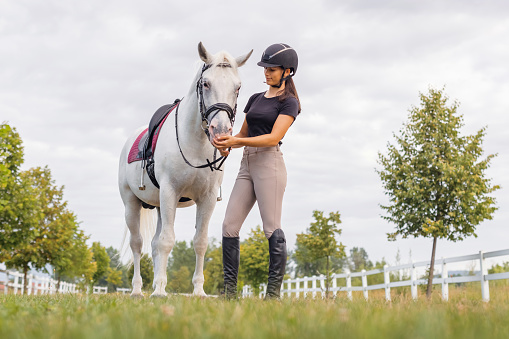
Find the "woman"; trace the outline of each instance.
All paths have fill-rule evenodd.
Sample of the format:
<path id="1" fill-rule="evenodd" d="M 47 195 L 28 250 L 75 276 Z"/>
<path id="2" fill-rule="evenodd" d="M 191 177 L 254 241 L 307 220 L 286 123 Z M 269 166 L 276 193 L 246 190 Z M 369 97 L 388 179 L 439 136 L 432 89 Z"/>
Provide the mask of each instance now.
<path id="1" fill-rule="evenodd" d="M 243 222 L 257 200 L 262 219 L 264 232 L 269 242 L 270 263 L 266 298 L 279 298 L 280 290 L 285 272 L 287 255 L 285 234 L 281 228 L 281 219 L 282 201 L 286 185 L 287 176 L 284 161 L 280 150 L 281 140 L 300 112 L 300 104 L 295 86 L 292 79 L 296 72 L 298 63 L 297 53 L 287 44 L 273 44 L 265 50 L 258 65 L 264 68 L 266 82 L 269 86 L 267 91 L 255 94 L 249 99 L 245 109 L 246 117 L 239 133 L 234 136 L 220 136 L 212 142 L 220 151 L 222 155 L 227 155 L 231 147 L 235 148 L 245 146 L 241 167 L 229 200 L 223 224 L 223 237 L 222 241 L 225 293 L 227 298 L 236 298 L 238 269 L 240 258 L 240 248 L 239 233 Z"/>

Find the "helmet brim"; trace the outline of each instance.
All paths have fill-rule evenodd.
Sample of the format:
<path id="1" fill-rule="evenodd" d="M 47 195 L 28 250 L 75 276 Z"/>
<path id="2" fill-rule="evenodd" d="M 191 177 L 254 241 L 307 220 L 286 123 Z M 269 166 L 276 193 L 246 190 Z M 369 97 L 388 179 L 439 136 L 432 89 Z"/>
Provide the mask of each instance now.
<path id="1" fill-rule="evenodd" d="M 281 65 L 273 64 L 268 63 L 260 61 L 260 62 L 257 63 L 258 66 L 265 67 L 282 67 Z"/>

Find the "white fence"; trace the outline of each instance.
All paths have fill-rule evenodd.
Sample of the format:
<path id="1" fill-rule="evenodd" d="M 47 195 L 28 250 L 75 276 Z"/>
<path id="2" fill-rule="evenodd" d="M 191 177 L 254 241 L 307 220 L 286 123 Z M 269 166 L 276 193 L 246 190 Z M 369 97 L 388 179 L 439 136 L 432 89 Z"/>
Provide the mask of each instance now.
<path id="1" fill-rule="evenodd" d="M 368 300 L 368 291 L 384 289 L 386 300 L 391 301 L 391 288 L 409 286 L 411 290 L 412 298 L 417 300 L 418 294 L 418 285 L 422 285 L 427 284 L 427 279 L 417 279 L 417 267 L 429 267 L 430 262 L 424 261 L 395 266 L 386 266 L 382 269 L 376 269 L 368 271 L 362 270 L 361 272 L 337 274 L 332 275 L 330 291 L 335 296 L 340 292 L 346 292 L 348 297 L 352 300 L 352 291 L 363 291 L 364 299 Z M 489 290 L 489 281 L 494 280 L 509 279 L 509 272 L 489 274 L 486 259 L 500 257 L 509 255 L 509 249 L 483 253 L 485 252 L 481 251 L 477 254 L 435 260 L 435 269 L 440 265 L 442 270 L 439 278 L 434 278 L 432 283 L 441 285 L 442 289 L 442 298 L 448 301 L 448 288 L 449 284 L 472 282 L 481 282 L 481 292 L 483 301 L 489 301 L 490 297 Z M 325 297 L 325 292 L 326 276 L 316 276 L 291 279 L 283 281 L 281 292 L 281 297 L 292 297 L 299 298 L 301 294 L 305 297 L 310 293 L 314 299 L 319 292 L 322 298 Z M 480 273 L 476 275 L 448 277 L 448 264 L 452 263 L 474 261 L 480 262 Z M 410 279 L 401 281 L 390 282 L 390 272 L 401 270 L 410 270 Z M 384 284 L 368 285 L 367 277 L 371 275 L 383 274 L 384 278 Z M 242 293 L 243 297 L 253 296 L 253 292 L 251 286 L 244 286 Z M 362 281 L 362 286 L 352 286 L 352 278 L 360 277 Z M 260 285 L 260 298 L 265 296 L 266 284 Z M 345 286 L 338 286 L 338 279 L 345 279 Z"/>
<path id="2" fill-rule="evenodd" d="M 27 274 L 28 286 L 28 295 L 48 294 L 63 293 L 79 293 L 81 292 L 76 284 L 69 283 L 61 281 L 57 292 L 58 281 L 50 278 L 49 276 L 39 276 L 31 274 Z M 4 270 L 0 269 L 0 273 L 5 274 L 5 281 L 0 281 L 0 287 L 3 287 L 3 293 L 24 294 L 25 290 L 24 275 L 20 272 L 9 270 Z M 106 294 L 108 291 L 108 287 L 93 286 L 93 294 Z M 122 290 L 131 290 L 129 289 L 125 289 L 117 288 L 117 292 L 124 293 L 126 292 Z"/>
<path id="3" fill-rule="evenodd" d="M 57 292 L 58 281 L 46 276 L 38 276 L 31 274 L 27 274 L 28 285 L 28 289 L 27 291 L 28 295 L 46 294 L 63 293 L 79 293 L 77 285 L 61 281 Z M 16 271 L 4 270 L 0 270 L 0 273 L 4 273 L 6 277 L 5 281 L 0 283 L 3 287 L 4 294 L 11 292 L 15 294 L 25 294 L 25 289 L 24 274 Z"/>

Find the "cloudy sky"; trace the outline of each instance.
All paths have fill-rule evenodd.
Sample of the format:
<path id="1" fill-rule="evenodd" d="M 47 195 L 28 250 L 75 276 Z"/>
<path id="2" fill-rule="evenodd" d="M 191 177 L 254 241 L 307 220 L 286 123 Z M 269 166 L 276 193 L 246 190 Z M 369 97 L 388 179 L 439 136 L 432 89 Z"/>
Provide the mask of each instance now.
<path id="1" fill-rule="evenodd" d="M 186 94 L 198 66 L 197 44 L 201 41 L 212 54 L 223 49 L 238 57 L 254 48 L 253 56 L 240 71 L 243 84 L 238 103 L 242 109 L 251 94 L 265 90 L 263 71 L 256 64 L 266 46 L 278 42 L 289 43 L 299 54 L 299 69 L 295 78 L 303 110 L 285 138 L 283 148 L 288 171 L 288 184 L 284 202 L 283 227 L 292 246 L 297 234 L 305 231 L 312 219 L 312 210 L 339 211 L 343 222 L 341 241 L 348 247 L 363 246 L 374 261 L 384 257 L 392 264 L 399 248 L 403 262 L 408 262 L 410 250 L 415 261 L 429 259 L 432 244 L 430 239 L 387 241 L 386 233 L 394 227 L 382 220 L 380 205 L 387 201 L 375 170 L 378 151 L 383 152 L 404 123 L 411 107 L 419 104 L 419 92 L 427 92 L 429 87 L 443 88 L 451 100 L 458 100 L 465 123 L 463 134 L 471 134 L 488 125 L 484 146 L 487 154 L 498 153 L 487 175 L 503 188 L 495 193 L 499 209 L 493 219 L 478 226 L 478 237 L 455 243 L 443 241 L 438 242 L 437 255 L 445 257 L 508 248 L 509 166 L 508 102 L 509 94 L 509 4 L 505 1 L 377 1 L 274 1 L 269 5 L 259 1 L 198 1 L 124 0 L 120 1 L 2 0 L 0 4 L 0 119 L 17 128 L 25 144 L 25 168 L 48 165 L 58 185 L 65 185 L 65 196 L 91 240 L 118 247 L 124 231 L 123 207 L 117 188 L 118 157 L 126 138 L 137 128 L 146 124 L 157 108 Z M 209 235 L 219 239 L 227 200 L 239 167 L 241 153 L 238 149 L 228 158 L 223 185 L 224 201 L 217 205 L 209 229 Z M 176 222 L 177 240 L 192 240 L 195 207 L 179 210 Z M 240 233 L 243 238 L 261 221 L 256 205 Z M 239 130 L 242 120 L 239 116 L 234 130 Z"/>

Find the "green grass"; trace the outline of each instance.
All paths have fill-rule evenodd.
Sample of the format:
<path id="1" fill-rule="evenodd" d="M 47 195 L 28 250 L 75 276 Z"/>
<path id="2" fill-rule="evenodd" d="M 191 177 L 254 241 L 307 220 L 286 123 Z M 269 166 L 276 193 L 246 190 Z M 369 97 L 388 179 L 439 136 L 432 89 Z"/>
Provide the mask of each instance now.
<path id="1" fill-rule="evenodd" d="M 485 303 L 481 302 L 480 288 L 451 288 L 449 303 L 441 300 L 438 292 L 429 303 L 423 296 L 415 303 L 405 294 L 396 295 L 392 303 L 386 303 L 383 299 L 383 294 L 370 294 L 370 301 L 366 302 L 357 294 L 352 302 L 342 297 L 332 300 L 289 300 L 265 302 L 253 299 L 230 302 L 211 298 L 206 300 L 177 296 L 164 299 L 134 299 L 121 295 L 80 295 L 26 296 L 0 295 L 0 338 L 151 338 L 309 338 L 313 339 L 334 338 L 509 338 L 509 288 L 505 287 L 491 290 L 492 301 Z"/>

